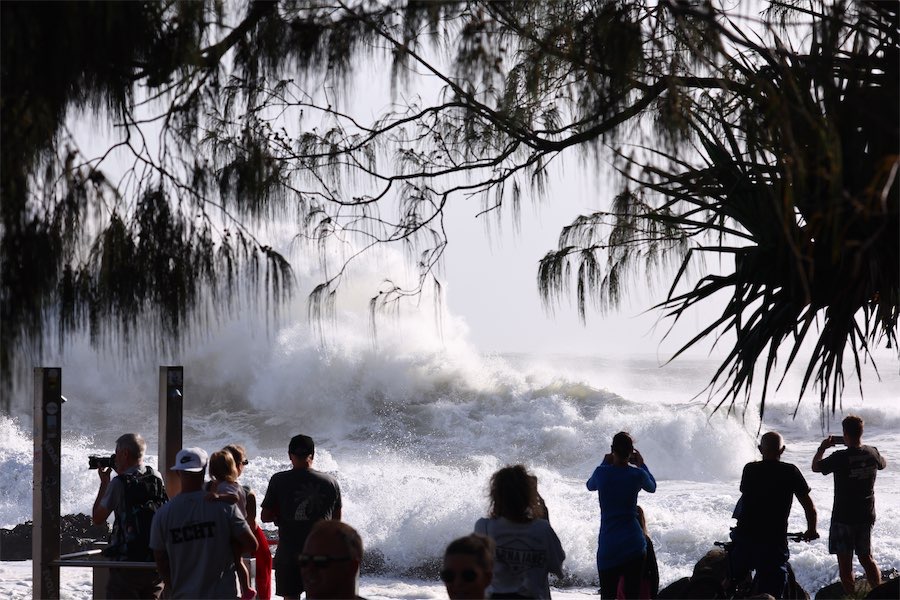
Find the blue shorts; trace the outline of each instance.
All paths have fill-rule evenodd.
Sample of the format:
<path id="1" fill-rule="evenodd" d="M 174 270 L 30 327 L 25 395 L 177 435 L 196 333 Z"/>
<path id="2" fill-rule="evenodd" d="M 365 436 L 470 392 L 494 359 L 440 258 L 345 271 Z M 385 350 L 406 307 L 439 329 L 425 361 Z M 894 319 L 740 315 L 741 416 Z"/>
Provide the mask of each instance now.
<path id="1" fill-rule="evenodd" d="M 832 521 L 830 527 L 828 548 L 830 554 L 851 554 L 855 552 L 858 557 L 869 557 L 871 553 L 871 536 L 872 524 L 863 523 L 859 524 L 849 524 Z"/>

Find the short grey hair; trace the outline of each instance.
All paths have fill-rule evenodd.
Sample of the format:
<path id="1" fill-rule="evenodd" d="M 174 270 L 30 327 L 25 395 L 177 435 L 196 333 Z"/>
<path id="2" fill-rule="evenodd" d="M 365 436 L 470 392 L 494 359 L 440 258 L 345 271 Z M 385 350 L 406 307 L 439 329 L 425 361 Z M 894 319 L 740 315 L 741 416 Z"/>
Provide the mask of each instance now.
<path id="1" fill-rule="evenodd" d="M 139 459 L 143 457 L 146 447 L 145 439 L 139 433 L 126 433 L 118 438 L 116 441 L 116 449 L 121 448 L 128 451 Z"/>
<path id="2" fill-rule="evenodd" d="M 760 446 L 762 450 L 764 450 L 776 452 L 782 449 L 784 445 L 784 440 L 780 433 L 772 431 L 774 432 L 768 432 L 763 435 L 760 441 Z"/>

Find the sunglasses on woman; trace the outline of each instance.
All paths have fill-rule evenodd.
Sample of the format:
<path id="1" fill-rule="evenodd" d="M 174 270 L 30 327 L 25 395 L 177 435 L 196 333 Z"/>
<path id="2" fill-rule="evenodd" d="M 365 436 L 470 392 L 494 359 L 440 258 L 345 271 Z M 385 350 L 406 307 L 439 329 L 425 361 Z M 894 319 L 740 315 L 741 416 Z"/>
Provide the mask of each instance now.
<path id="1" fill-rule="evenodd" d="M 440 579 L 446 583 L 451 583 L 455 581 L 457 577 L 461 577 L 464 582 L 469 583 L 475 581 L 479 574 L 473 569 L 464 569 L 458 572 L 451 569 L 445 569 L 440 572 Z"/>

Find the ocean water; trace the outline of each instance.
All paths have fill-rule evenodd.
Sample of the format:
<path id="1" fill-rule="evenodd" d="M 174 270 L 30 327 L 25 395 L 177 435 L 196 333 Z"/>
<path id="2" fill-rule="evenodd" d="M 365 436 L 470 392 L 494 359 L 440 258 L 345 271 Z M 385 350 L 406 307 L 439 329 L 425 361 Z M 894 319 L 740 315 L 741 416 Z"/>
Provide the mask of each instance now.
<path id="1" fill-rule="evenodd" d="M 463 335 L 432 342 L 430 336 L 416 336 L 416 323 L 409 328 L 373 342 L 361 327 L 350 327 L 324 350 L 304 326 L 285 327 L 267 335 L 249 332 L 247 324 L 234 324 L 186 351 L 179 362 L 185 366 L 185 445 L 198 445 L 211 452 L 232 441 L 246 445 L 251 459 L 243 479 L 263 494 L 271 474 L 288 466 L 286 446 L 291 434 L 308 433 L 317 441 L 316 468 L 335 474 L 343 488 L 344 518 L 361 532 L 367 550 L 383 560 L 382 575 L 414 586 L 401 595 L 433 595 L 435 581 L 427 582 L 448 541 L 467 533 L 487 509 L 487 483 L 493 471 L 507 464 L 523 462 L 538 476 L 540 490 L 567 555 L 561 591 L 590 593 L 596 590 L 595 555 L 599 513 L 596 497 L 584 484 L 618 430 L 630 430 L 658 483 L 658 493 L 639 496 L 657 552 L 662 586 L 690 573 L 695 562 L 718 540 L 727 539 L 743 464 L 756 459 L 757 430 L 780 430 L 788 443 L 784 460 L 797 464 L 811 485 L 822 540 L 791 544 L 792 561 L 800 583 L 811 592 L 837 579 L 837 566 L 826 545 L 832 498 L 832 480 L 809 471 L 809 462 L 824 433 L 839 430 L 841 415 L 823 417 L 814 396 L 795 407 L 798 374 L 790 374 L 760 423 L 752 406 L 746 413 L 714 412 L 698 395 L 717 364 L 714 360 L 681 360 L 662 368 L 655 357 L 481 355 L 466 344 Z M 60 362 L 63 372 L 63 513 L 89 513 L 98 485 L 96 472 L 87 469 L 87 455 L 110 453 L 120 432 L 140 431 L 148 441 L 147 463 L 157 465 L 156 384 L 158 360 L 144 367 L 118 363 L 74 342 Z M 863 397 L 848 387 L 841 410 L 862 415 L 866 422 L 865 443 L 877 446 L 889 461 L 876 484 L 878 519 L 873 532 L 874 556 L 882 567 L 900 568 L 900 403 L 900 383 L 895 360 L 882 365 L 880 382 L 868 372 Z M 28 394 L 14 402 L 14 414 L 0 416 L 0 528 L 31 519 L 32 438 Z M 790 530 L 805 529 L 802 509 L 794 502 Z"/>

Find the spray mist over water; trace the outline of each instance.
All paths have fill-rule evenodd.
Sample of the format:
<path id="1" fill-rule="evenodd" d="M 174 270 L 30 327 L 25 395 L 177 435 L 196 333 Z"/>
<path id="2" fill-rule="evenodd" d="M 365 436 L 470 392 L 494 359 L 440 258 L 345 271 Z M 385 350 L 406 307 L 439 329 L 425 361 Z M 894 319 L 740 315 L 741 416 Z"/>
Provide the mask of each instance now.
<path id="1" fill-rule="evenodd" d="M 583 485 L 619 430 L 630 430 L 660 485 L 657 494 L 640 496 L 657 550 L 663 584 L 687 574 L 715 540 L 726 540 L 743 464 L 756 459 L 756 430 L 776 429 L 784 433 L 789 447 L 784 459 L 800 466 L 813 488 L 822 533 L 826 532 L 831 502 L 831 481 L 808 472 L 808 463 L 823 430 L 817 403 L 807 398 L 795 418 L 791 383 L 770 405 L 763 425 L 751 410 L 742 418 L 712 411 L 696 396 L 717 364 L 711 361 L 684 361 L 660 369 L 657 360 L 519 355 L 482 355 L 469 344 L 466 324 L 446 316 L 439 336 L 428 302 L 381 327 L 376 342 L 369 334 L 364 294 L 351 294 L 324 346 L 303 319 L 284 323 L 269 333 L 254 319 L 231 322 L 175 359 L 161 358 L 143 370 L 124 371 L 120 363 L 101 358 L 84 343 L 72 342 L 63 360 L 64 422 L 62 512 L 88 514 L 97 490 L 97 473 L 87 470 L 87 455 L 109 453 L 122 432 L 141 431 L 148 443 L 147 463 L 157 467 L 157 363 L 185 365 L 185 443 L 212 451 L 234 441 L 246 445 L 251 459 L 243 480 L 263 494 L 271 474 L 288 467 L 287 442 L 294 433 L 310 433 L 317 441 L 316 468 L 336 474 L 344 491 L 344 518 L 361 532 L 368 550 L 383 557 L 386 573 L 406 577 L 425 574 L 451 539 L 470 532 L 476 519 L 487 514 L 487 480 L 502 465 L 523 462 L 538 476 L 540 489 L 567 554 L 567 584 L 588 586 L 597 580 L 594 561 L 599 513 L 596 496 Z M 9 527 L 31 518 L 31 419 L 25 414 L 18 419 L 0 416 L 0 464 L 6 485 L 0 492 L 0 526 Z M 866 437 L 891 460 L 900 456 L 900 446 L 894 434 L 900 424 L 900 410 L 895 405 L 900 378 L 886 380 L 866 402 L 848 401 L 867 421 Z M 880 563 L 900 567 L 899 495 L 895 470 L 880 473 L 877 488 L 880 519 L 873 534 Z M 813 591 L 834 576 L 835 566 L 823 542 L 791 547 L 800 582 Z M 789 525 L 802 530 L 802 512 L 796 505 Z"/>

